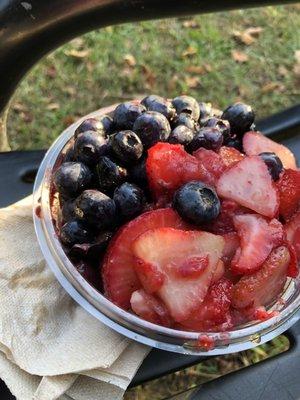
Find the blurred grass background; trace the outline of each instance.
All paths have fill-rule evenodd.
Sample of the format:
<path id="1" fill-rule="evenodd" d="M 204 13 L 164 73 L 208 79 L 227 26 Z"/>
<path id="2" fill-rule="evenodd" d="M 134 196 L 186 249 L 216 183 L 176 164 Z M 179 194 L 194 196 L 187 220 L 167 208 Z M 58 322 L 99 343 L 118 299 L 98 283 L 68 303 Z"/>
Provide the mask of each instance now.
<path id="1" fill-rule="evenodd" d="M 299 5 L 275 7 L 202 15 L 192 18 L 163 20 L 123 25 L 92 32 L 74 40 L 48 56 L 30 72 L 19 88 L 13 101 L 9 121 L 9 138 L 12 149 L 35 149 L 48 147 L 61 131 L 78 117 L 105 105 L 126 100 L 147 93 L 154 93 L 170 97 L 187 92 L 202 101 L 209 101 L 221 108 L 238 99 L 251 104 L 256 110 L 259 118 L 289 106 L 299 101 L 300 67 L 300 39 L 299 31 L 300 21 L 300 10 Z"/>
<path id="2" fill-rule="evenodd" d="M 111 27 L 89 33 L 72 41 L 48 56 L 32 70 L 20 86 L 13 100 L 9 119 L 8 130 L 11 147 L 15 150 L 47 148 L 62 130 L 80 116 L 106 105 L 123 101 L 148 93 L 154 93 L 170 97 L 184 93 L 191 94 L 201 101 L 210 101 L 217 107 L 222 108 L 239 99 L 253 105 L 259 118 L 293 105 L 300 100 L 300 4 L 276 8 L 272 7 L 199 16 L 191 18 L 163 20 Z M 283 335 L 269 343 L 250 351 L 214 359 L 129 391 L 126 395 L 126 400 L 160 400 L 193 386 L 287 350 L 289 341 Z"/>

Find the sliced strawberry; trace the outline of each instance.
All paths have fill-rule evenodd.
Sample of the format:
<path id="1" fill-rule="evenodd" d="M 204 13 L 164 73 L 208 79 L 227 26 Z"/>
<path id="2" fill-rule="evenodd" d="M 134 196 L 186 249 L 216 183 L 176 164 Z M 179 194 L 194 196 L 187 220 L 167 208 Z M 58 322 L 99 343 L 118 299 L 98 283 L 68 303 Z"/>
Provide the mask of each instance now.
<path id="1" fill-rule="evenodd" d="M 300 261 L 300 211 L 298 211 L 288 222 L 285 226 L 285 230 L 287 235 L 287 239 L 291 245 L 293 245 L 294 248 L 296 252 L 298 260 Z"/>
<path id="2" fill-rule="evenodd" d="M 148 156 L 146 164 L 146 170 L 150 188 L 156 199 L 160 199 L 162 197 L 169 199 L 171 198 L 175 190 L 185 183 L 194 180 L 200 180 L 206 183 L 210 183 L 214 180 L 210 173 L 203 167 L 201 165 L 197 159 L 185 151 L 183 146 L 166 143 L 158 143 L 148 150 Z"/>
<path id="3" fill-rule="evenodd" d="M 272 218 L 277 214 L 279 203 L 278 194 L 267 167 L 262 159 L 258 156 L 252 156 L 250 157 L 246 157 L 224 172 L 217 183 L 217 191 L 220 196 L 235 201 L 241 205 L 246 207 L 263 215 Z"/>
<path id="4" fill-rule="evenodd" d="M 235 232 L 224 234 L 223 237 L 225 241 L 225 245 L 223 250 L 222 259 L 225 265 L 228 266 L 231 264 L 231 261 L 240 245 L 240 240 L 238 234 Z"/>
<path id="5" fill-rule="evenodd" d="M 281 292 L 282 291 L 287 278 L 287 272 L 290 261 L 290 254 L 287 247 L 281 246 L 272 251 L 272 252 L 261 268 L 253 274 L 248 276 L 243 276 L 234 286 L 233 290 L 232 303 L 233 307 L 240 309 L 251 307 L 267 306 L 274 301 Z"/>
<path id="6" fill-rule="evenodd" d="M 224 277 L 225 273 L 225 267 L 224 262 L 220 259 L 217 264 L 216 269 L 213 276 L 212 283 L 213 284 L 220 280 L 220 279 Z"/>
<path id="7" fill-rule="evenodd" d="M 150 322 L 160 325 L 168 327 L 172 326 L 172 321 L 167 309 L 161 301 L 153 296 L 147 293 L 142 289 L 133 292 L 131 296 L 130 302 L 132 310 L 140 317 Z"/>
<path id="8" fill-rule="evenodd" d="M 153 264 L 146 262 L 145 261 L 141 259 L 137 259 L 136 262 L 138 264 L 138 268 L 137 268 L 139 272 L 138 276 L 141 283 L 144 289 L 149 293 L 153 293 L 157 291 L 158 291 L 163 284 L 164 280 L 164 274 Z"/>
<path id="9" fill-rule="evenodd" d="M 237 163 L 237 162 L 242 160 L 245 156 L 235 148 L 231 147 L 222 146 L 219 151 L 219 153 L 218 153 L 222 160 L 223 164 L 227 167 L 229 167 Z"/>
<path id="10" fill-rule="evenodd" d="M 242 207 L 234 201 L 230 200 L 221 200 L 221 209 L 220 213 L 216 219 L 202 226 L 203 230 L 216 234 L 222 235 L 236 231 L 233 223 L 233 217 L 240 214 L 252 212 L 247 209 Z"/>
<path id="11" fill-rule="evenodd" d="M 141 234 L 150 229 L 161 227 L 171 227 L 185 229 L 187 225 L 183 222 L 176 212 L 169 208 L 146 212 L 128 223 L 123 227 L 119 231 L 112 240 L 106 254 L 102 269 L 102 275 L 106 297 L 119 306 L 125 309 L 130 308 L 130 299 L 132 292 L 142 287 L 133 267 L 134 263 L 134 259 L 132 254 L 131 247 L 134 240 Z"/>
<path id="12" fill-rule="evenodd" d="M 283 174 L 277 184 L 279 192 L 279 197 L 280 201 L 279 210 L 280 215 L 286 220 L 290 218 L 298 209 L 300 206 L 300 170 L 296 171 L 297 170 L 287 169 Z"/>
<path id="13" fill-rule="evenodd" d="M 250 131 L 245 134 L 243 138 L 243 146 L 245 153 L 249 156 L 258 155 L 264 152 L 272 152 L 276 154 L 280 159 L 285 169 L 286 168 L 297 169 L 296 162 L 295 158 L 293 154 L 288 148 L 281 144 L 277 143 L 258 132 L 254 132 Z"/>
<path id="14" fill-rule="evenodd" d="M 198 150 L 193 153 L 193 155 L 208 172 L 212 175 L 214 179 L 214 184 L 217 181 L 226 168 L 226 166 L 223 161 L 220 155 L 215 152 L 214 151 L 203 148 L 199 148 Z"/>
<path id="15" fill-rule="evenodd" d="M 223 278 L 212 285 L 203 301 L 200 305 L 186 320 L 181 322 L 182 326 L 190 330 L 201 331 L 205 331 L 212 330 L 215 326 L 226 322 L 228 315 L 231 303 L 232 291 L 233 285 L 230 280 Z"/>
<path id="16" fill-rule="evenodd" d="M 297 277 L 299 272 L 298 259 L 296 251 L 294 246 L 289 243 L 288 242 L 287 246 L 289 250 L 290 254 L 290 261 L 288 269 L 287 275 L 292 278 L 296 278 Z"/>
<path id="17" fill-rule="evenodd" d="M 278 246 L 284 242 L 284 234 L 283 227 L 280 222 L 274 219 L 270 223 L 262 216 L 255 214 L 245 214 L 234 217 L 234 223 L 240 239 L 240 246 L 237 250 L 231 262 L 231 268 L 234 273 L 239 274 L 251 274 L 260 268 L 267 258 L 274 247 Z"/>
<path id="18" fill-rule="evenodd" d="M 161 298 L 168 309 L 173 319 L 178 322 L 187 318 L 191 312 L 199 306 L 203 300 L 211 283 L 216 267 L 224 246 L 224 242 L 223 238 L 206 232 L 196 231 L 186 231 L 169 228 L 161 228 L 148 231 L 137 238 L 132 247 L 134 255 L 145 262 L 155 265 L 164 275 L 164 281 L 160 289 L 156 292 L 157 296 Z M 198 276 L 193 275 L 189 277 L 179 275 L 178 271 L 190 261 L 193 263 L 195 259 L 201 259 L 208 256 L 209 263 Z M 135 263 L 135 267 L 139 276 L 139 263 Z"/>
<path id="19" fill-rule="evenodd" d="M 209 265 L 209 260 L 207 255 L 203 256 L 190 257 L 189 259 L 178 265 L 173 265 L 172 263 L 172 271 L 180 278 L 197 278 L 202 275 Z"/>

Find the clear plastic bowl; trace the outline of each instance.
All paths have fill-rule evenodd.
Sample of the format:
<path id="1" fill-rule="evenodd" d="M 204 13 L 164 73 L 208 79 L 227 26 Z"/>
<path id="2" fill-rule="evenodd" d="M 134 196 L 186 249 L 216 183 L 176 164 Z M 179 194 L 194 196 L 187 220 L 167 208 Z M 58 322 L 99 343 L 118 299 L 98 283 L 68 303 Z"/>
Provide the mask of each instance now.
<path id="1" fill-rule="evenodd" d="M 35 181 L 34 192 L 33 217 L 37 238 L 42 252 L 48 265 L 51 269 L 62 286 L 76 302 L 96 318 L 119 333 L 139 342 L 161 349 L 191 355 L 217 355 L 231 353 L 252 348 L 273 338 L 285 331 L 300 318 L 300 278 L 289 280 L 280 299 L 268 309 L 279 311 L 278 315 L 262 322 L 254 321 L 226 332 L 193 332 L 177 330 L 155 325 L 121 309 L 106 298 L 83 278 L 66 255 L 56 234 L 50 208 L 50 187 L 52 171 L 63 149 L 72 136 L 76 128 L 84 118 L 110 113 L 115 108 L 113 106 L 92 113 L 67 128 L 56 140 L 46 154 L 41 164 Z M 201 347 L 199 338 L 208 336 L 215 346 L 209 352 L 205 347 Z"/>

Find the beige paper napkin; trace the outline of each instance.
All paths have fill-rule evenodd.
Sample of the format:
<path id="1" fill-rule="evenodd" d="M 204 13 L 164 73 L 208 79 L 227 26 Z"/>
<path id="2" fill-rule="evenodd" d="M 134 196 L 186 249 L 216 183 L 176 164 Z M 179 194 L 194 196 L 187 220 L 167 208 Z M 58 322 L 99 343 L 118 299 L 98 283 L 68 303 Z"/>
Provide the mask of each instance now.
<path id="1" fill-rule="evenodd" d="M 39 248 L 35 235 L 32 218 L 32 196 L 0 211 L 0 376 L 6 383 L 18 400 L 100 400 L 121 399 L 125 390 L 148 351 L 148 347 L 135 343 L 113 331 L 91 316 L 74 302 L 57 281 L 45 262 Z"/>

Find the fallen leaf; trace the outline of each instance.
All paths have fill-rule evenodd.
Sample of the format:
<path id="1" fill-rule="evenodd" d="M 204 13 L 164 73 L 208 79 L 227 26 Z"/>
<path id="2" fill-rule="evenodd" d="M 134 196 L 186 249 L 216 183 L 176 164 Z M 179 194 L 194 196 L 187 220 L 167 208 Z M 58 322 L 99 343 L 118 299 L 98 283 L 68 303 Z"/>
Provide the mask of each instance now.
<path id="1" fill-rule="evenodd" d="M 171 79 L 168 82 L 168 89 L 169 91 L 173 91 L 175 90 L 177 86 L 177 82 L 179 81 L 179 77 L 176 73 L 175 75 L 173 75 Z"/>
<path id="2" fill-rule="evenodd" d="M 135 57 L 131 54 L 126 54 L 124 57 L 124 61 L 126 62 L 128 66 L 133 67 L 136 65 L 136 61 Z"/>
<path id="3" fill-rule="evenodd" d="M 182 26 L 186 28 L 199 28 L 200 25 L 199 24 L 196 20 L 192 19 L 187 20 L 183 21 Z"/>
<path id="4" fill-rule="evenodd" d="M 21 112 L 20 115 L 21 118 L 24 122 L 29 123 L 33 121 L 33 115 L 28 111 L 24 111 L 26 112 Z"/>
<path id="5" fill-rule="evenodd" d="M 278 74 L 283 77 L 284 77 L 288 76 L 289 72 L 288 70 L 285 66 L 281 65 L 278 68 Z"/>
<path id="6" fill-rule="evenodd" d="M 17 112 L 19 113 L 24 112 L 28 112 L 28 108 L 23 104 L 18 102 L 12 105 L 12 109 Z"/>
<path id="7" fill-rule="evenodd" d="M 52 79 L 54 79 L 57 75 L 57 71 L 55 66 L 53 65 L 49 66 L 46 70 L 46 76 L 47 76 Z"/>
<path id="8" fill-rule="evenodd" d="M 141 65 L 142 69 L 146 83 L 146 88 L 149 89 L 153 88 L 154 85 L 156 81 L 156 76 L 152 70 L 147 66 L 145 65 Z"/>
<path id="9" fill-rule="evenodd" d="M 279 92 L 281 92 L 285 90 L 285 87 L 282 83 L 278 82 L 268 82 L 261 88 L 261 92 L 264 93 L 269 93 L 274 91 Z"/>
<path id="10" fill-rule="evenodd" d="M 67 127 L 73 123 L 74 123 L 77 118 L 76 117 L 72 115 L 70 115 L 66 116 L 63 120 L 63 123 L 65 127 Z"/>
<path id="11" fill-rule="evenodd" d="M 132 67 L 131 69 L 127 64 L 122 70 L 121 73 L 122 77 L 128 77 L 132 75 L 133 73 Z"/>
<path id="12" fill-rule="evenodd" d="M 47 105 L 46 109 L 51 111 L 56 110 L 60 108 L 60 105 L 57 103 L 51 103 Z"/>
<path id="13" fill-rule="evenodd" d="M 90 61 L 87 61 L 85 64 L 87 69 L 89 73 L 93 72 L 95 68 L 95 64 Z"/>
<path id="14" fill-rule="evenodd" d="M 245 97 L 249 96 L 249 89 L 248 87 L 243 85 L 239 85 L 237 89 L 238 90 L 238 94 L 242 97 L 240 98 L 247 98 Z"/>
<path id="15" fill-rule="evenodd" d="M 186 76 L 185 81 L 185 82 L 189 88 L 197 88 L 200 84 L 200 79 L 198 77 L 194 77 Z"/>
<path id="16" fill-rule="evenodd" d="M 296 76 L 296 77 L 300 77 L 300 50 L 296 50 L 295 53 L 295 58 L 296 62 L 294 66 L 293 71 Z"/>
<path id="17" fill-rule="evenodd" d="M 232 50 L 231 53 L 233 60 L 239 63 L 245 63 L 247 62 L 249 58 L 247 54 L 240 51 L 234 50 Z"/>
<path id="18" fill-rule="evenodd" d="M 246 45 L 250 45 L 254 43 L 257 39 L 259 35 L 262 31 L 263 29 L 260 27 L 251 27 L 243 31 L 233 31 L 233 36 L 237 41 Z"/>
<path id="19" fill-rule="evenodd" d="M 208 73 L 206 72 L 210 72 L 212 69 L 212 67 L 208 64 L 204 64 L 200 66 L 193 65 L 187 66 L 185 69 L 185 71 L 189 73 L 202 75 Z"/>
<path id="20" fill-rule="evenodd" d="M 190 57 L 196 54 L 197 54 L 197 49 L 195 47 L 191 46 L 190 46 L 182 53 L 182 57 Z"/>
<path id="21" fill-rule="evenodd" d="M 84 45 L 84 41 L 83 39 L 79 37 L 80 38 L 77 38 L 73 39 L 70 43 L 72 46 L 73 47 L 77 49 L 82 48 Z"/>
<path id="22" fill-rule="evenodd" d="M 76 90 L 75 87 L 72 86 L 68 86 L 64 88 L 65 92 L 71 96 L 75 95 L 76 94 Z"/>
<path id="23" fill-rule="evenodd" d="M 90 50 L 88 49 L 83 50 L 79 50 L 71 49 L 72 50 L 64 51 L 65 55 L 70 56 L 81 59 L 86 57 L 90 54 Z"/>

